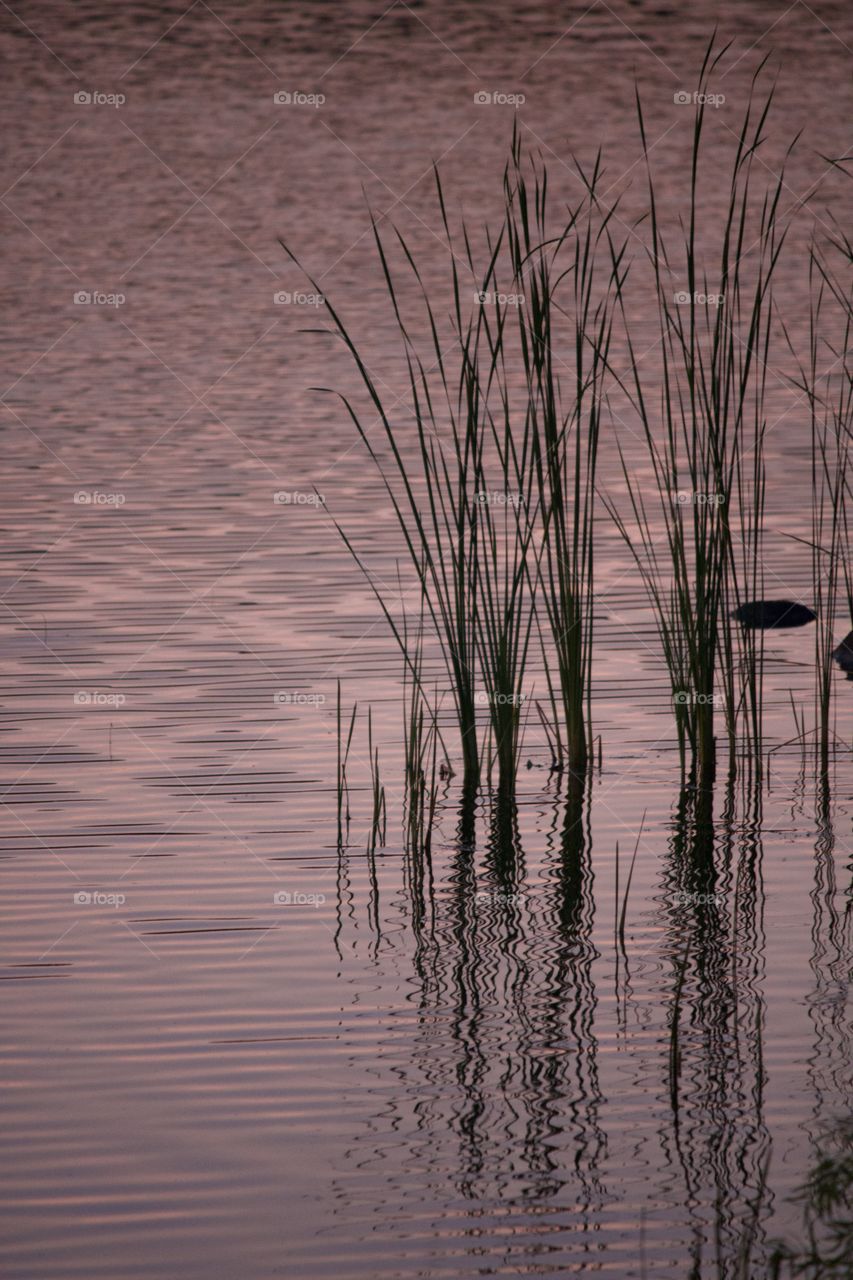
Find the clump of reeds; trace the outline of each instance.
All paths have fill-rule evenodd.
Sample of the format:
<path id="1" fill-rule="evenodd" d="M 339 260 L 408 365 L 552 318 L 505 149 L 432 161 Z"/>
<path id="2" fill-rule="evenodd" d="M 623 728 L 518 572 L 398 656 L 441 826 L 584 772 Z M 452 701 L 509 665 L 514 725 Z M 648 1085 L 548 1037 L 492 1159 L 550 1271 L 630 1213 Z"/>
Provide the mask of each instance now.
<path id="1" fill-rule="evenodd" d="M 720 721 L 728 743 L 729 773 L 762 767 L 763 631 L 730 623 L 740 604 L 763 597 L 762 547 L 765 501 L 766 384 L 773 333 L 773 281 L 791 222 L 779 203 L 786 184 L 784 163 L 771 182 L 761 177 L 761 153 L 774 93 L 758 94 L 759 66 L 732 149 L 724 214 L 707 223 L 702 201 L 711 80 L 723 54 L 710 43 L 700 71 L 679 248 L 671 250 L 639 96 L 637 106 L 648 188 L 648 258 L 658 335 L 651 379 L 638 351 L 626 297 L 626 244 L 614 235 L 618 202 L 604 199 L 600 153 L 589 171 L 578 168 L 585 194 L 553 229 L 546 165 L 524 156 L 516 130 L 503 180 L 503 216 L 478 239 L 463 218 L 454 232 L 440 177 L 435 173 L 440 239 L 446 251 L 445 284 L 429 285 L 403 234 L 371 228 L 399 350 L 405 407 L 401 416 L 370 368 L 360 344 L 331 302 L 325 305 L 334 330 L 354 360 L 363 395 L 339 398 L 375 466 L 395 516 L 408 573 L 421 600 L 421 613 L 439 644 L 452 701 L 466 793 L 496 769 L 499 789 L 511 793 L 518 769 L 530 644 L 534 625 L 542 651 L 551 713 L 538 712 L 555 766 L 583 773 L 590 753 L 596 481 L 602 425 L 614 382 L 629 396 L 652 466 L 654 493 L 646 499 L 620 450 L 629 511 L 604 500 L 635 559 L 654 613 L 670 679 L 682 770 L 706 786 L 714 779 Z M 812 531 L 820 613 L 818 713 L 823 743 L 828 742 L 832 615 L 842 579 L 853 611 L 846 506 L 851 397 L 849 377 L 829 409 L 816 388 L 813 358 L 802 371 L 811 391 L 813 457 L 818 496 Z M 420 658 L 389 594 L 340 525 L 348 549 L 367 577 L 404 657 L 408 690 L 407 786 L 429 796 L 420 759 L 436 751 L 437 729 L 420 681 Z M 624 322 L 629 372 L 614 371 L 614 318 Z M 841 288 L 814 254 L 811 285 L 830 291 Z M 425 815 L 415 796 L 407 811 L 421 839 Z M 850 262 L 853 252 L 844 239 L 835 246 Z"/>
<path id="2" fill-rule="evenodd" d="M 557 663 L 557 686 L 569 764 L 582 770 L 588 755 L 587 707 L 592 638 L 593 508 L 598 443 L 615 294 L 621 281 L 621 257 L 609 241 L 609 211 L 599 205 L 600 160 L 586 179 L 586 196 L 549 239 L 546 171 L 535 164 L 529 188 L 517 133 L 504 176 L 505 219 L 495 234 L 486 229 L 484 250 L 477 255 L 471 230 L 463 220 L 458 237 L 453 234 L 440 178 L 434 175 L 447 258 L 448 326 L 403 235 L 395 231 L 399 262 L 395 262 L 374 220 L 371 225 L 391 312 L 399 336 L 412 430 L 407 439 L 392 415 L 356 341 L 333 305 L 326 303 L 335 330 L 353 358 L 369 403 L 366 412 L 346 395 L 340 398 L 381 477 L 424 608 L 440 643 L 455 710 L 466 788 L 479 783 L 484 762 L 506 792 L 514 787 L 520 749 L 524 679 L 538 598 L 543 600 Z M 368 579 L 412 671 L 405 635 L 392 606 L 344 530 L 339 531 Z M 555 354 L 558 313 L 568 316 L 566 360 Z M 481 693 L 488 712 L 489 750 L 479 741 L 477 713 Z M 564 279 L 573 282 L 565 309 L 556 297 Z M 379 424 L 384 448 L 374 443 L 369 432 Z M 419 317 L 410 316 L 412 291 L 419 301 Z M 563 404 L 561 371 L 572 389 Z M 408 285 L 400 283 L 398 266 L 407 274 Z M 602 280 L 600 258 L 608 264 Z"/>
<path id="3" fill-rule="evenodd" d="M 741 719 L 760 759 L 762 649 L 760 632 L 732 631 L 727 617 L 743 600 L 760 595 L 764 481 L 765 384 L 771 334 L 772 280 L 788 230 L 779 208 L 785 173 L 755 194 L 754 170 L 773 94 L 755 106 L 755 80 L 735 144 L 715 263 L 708 263 L 702 244 L 710 229 L 702 224 L 703 137 L 711 74 L 722 55 L 709 46 L 700 75 L 687 186 L 689 207 L 677 261 L 666 245 L 639 95 L 638 114 L 648 180 L 650 247 L 659 336 L 659 399 L 655 405 L 626 320 L 631 367 L 628 382 L 653 467 L 665 554 L 641 493 L 622 459 L 634 528 L 609 504 L 639 568 L 655 615 L 669 672 L 683 769 L 689 752 L 692 771 L 701 782 L 710 782 L 715 772 L 715 703 L 722 702 L 732 772 L 736 767 L 736 733 Z M 683 288 L 675 289 L 676 263 L 686 279 Z"/>

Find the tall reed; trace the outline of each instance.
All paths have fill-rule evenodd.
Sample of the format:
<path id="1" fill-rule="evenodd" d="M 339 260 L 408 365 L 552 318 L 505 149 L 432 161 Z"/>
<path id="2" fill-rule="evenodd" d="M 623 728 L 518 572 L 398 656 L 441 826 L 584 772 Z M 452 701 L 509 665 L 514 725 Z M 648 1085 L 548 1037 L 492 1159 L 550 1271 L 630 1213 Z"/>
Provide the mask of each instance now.
<path id="1" fill-rule="evenodd" d="M 836 234 L 828 236 L 825 250 L 813 249 L 812 259 L 843 319 L 843 339 L 840 345 L 832 348 L 832 370 L 849 386 L 853 385 L 853 350 L 850 345 L 853 322 L 853 244 L 848 235 L 835 224 Z M 843 529 L 842 542 L 842 571 L 848 615 L 853 632 L 853 556 L 851 550 L 849 512 L 846 499 L 853 493 L 849 477 L 845 475 L 841 521 Z M 833 160 L 831 165 L 849 180 L 853 175 L 848 167 L 853 157 L 847 156 L 840 160 Z M 853 425 L 849 413 L 842 414 L 845 436 L 848 443 L 853 435 Z"/>
<path id="2" fill-rule="evenodd" d="M 387 811 L 385 788 L 381 781 L 378 747 L 374 745 L 373 734 L 372 708 L 368 708 L 368 747 L 372 809 L 368 840 L 368 852 L 372 855 L 378 845 L 384 846 L 386 837 Z"/>
<path id="3" fill-rule="evenodd" d="M 353 705 L 345 742 L 344 742 L 341 694 L 341 683 L 338 679 L 337 684 L 336 713 L 337 743 L 336 799 L 337 803 L 337 844 L 339 849 L 343 846 L 345 831 L 348 835 L 350 821 L 349 792 L 347 769 L 357 713 L 358 703 Z"/>
<path id="4" fill-rule="evenodd" d="M 519 343 L 526 388 L 526 410 L 542 529 L 541 553 L 537 562 L 539 592 L 549 623 L 570 768 L 584 770 L 590 751 L 590 698 L 593 626 L 594 558 L 594 513 L 598 452 L 614 314 L 624 278 L 625 241 L 615 247 L 609 232 L 619 201 L 603 206 L 598 194 L 602 175 L 600 151 L 589 174 L 578 168 L 586 193 L 556 237 L 551 231 L 547 168 L 534 164 L 529 181 L 525 175 L 518 135 L 513 138 L 512 161 L 505 176 L 508 240 L 516 286 L 524 300 L 518 314 Z M 562 297 L 563 280 L 569 280 L 568 299 Z M 555 737 L 562 753 L 560 729 Z"/>
<path id="5" fill-rule="evenodd" d="M 815 730 L 819 767 L 824 774 L 828 768 L 831 740 L 834 736 L 833 711 L 835 624 L 840 605 L 846 602 L 853 622 L 853 598 L 849 544 L 848 509 L 850 449 L 853 442 L 853 385 L 848 364 L 853 325 L 850 291 L 813 242 L 809 263 L 809 335 L 807 359 L 799 361 L 799 373 L 794 385 L 803 393 L 808 407 L 811 451 L 811 553 L 814 605 L 817 616 L 815 632 Z M 797 354 L 786 330 L 792 354 Z"/>
<path id="6" fill-rule="evenodd" d="M 399 249 L 421 307 L 420 323 L 427 336 L 418 338 L 411 321 L 403 316 L 404 292 L 393 274 L 386 246 L 374 220 L 372 228 L 394 325 L 400 338 L 413 428 L 408 434 L 394 421 L 350 331 L 334 307 L 326 303 L 336 331 L 353 357 L 377 424 L 346 396 L 339 395 L 378 472 L 397 521 L 409 562 L 441 647 L 456 712 L 465 786 L 477 785 L 481 775 L 481 756 L 477 725 L 478 675 L 483 672 L 502 782 L 511 787 L 516 769 L 518 711 L 530 629 L 527 595 L 532 531 L 525 502 L 503 504 L 503 523 L 487 500 L 492 482 L 498 494 L 522 494 L 526 457 L 524 440 L 519 448 L 511 430 L 504 353 L 505 305 L 490 310 L 490 298 L 498 293 L 496 266 L 500 243 L 487 245 L 486 268 L 476 271 L 469 233 L 463 224 L 464 260 L 472 283 L 463 285 L 439 175 L 435 184 L 446 241 L 451 312 L 450 337 L 442 328 L 419 267 L 402 234 L 395 232 Z M 348 535 L 338 526 L 349 549 L 367 576 L 411 671 L 405 638 L 387 595 L 381 592 Z M 386 450 L 383 454 L 370 437 L 373 425 L 380 425 Z"/>
<path id="7" fill-rule="evenodd" d="M 403 679 L 404 778 L 405 782 L 405 832 L 407 849 L 414 855 L 429 854 L 437 801 L 437 756 L 440 737 L 438 726 L 438 695 L 436 690 L 432 704 L 427 699 L 423 681 L 423 612 L 416 637 L 410 639 L 407 621 L 403 619 L 403 639 L 408 659 L 404 664 Z"/>

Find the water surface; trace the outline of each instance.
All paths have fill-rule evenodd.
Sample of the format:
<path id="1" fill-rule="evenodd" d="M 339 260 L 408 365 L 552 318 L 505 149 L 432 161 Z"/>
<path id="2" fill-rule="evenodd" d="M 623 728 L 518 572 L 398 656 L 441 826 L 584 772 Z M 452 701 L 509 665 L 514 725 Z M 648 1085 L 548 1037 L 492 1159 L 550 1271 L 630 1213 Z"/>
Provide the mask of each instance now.
<path id="1" fill-rule="evenodd" d="M 629 230 L 644 204 L 632 86 L 638 77 L 668 207 L 679 208 L 691 117 L 672 97 L 692 86 L 713 23 L 731 40 L 709 143 L 708 226 L 724 194 L 720 174 L 757 60 L 772 49 L 780 87 L 766 161 L 771 174 L 793 133 L 805 131 L 785 178 L 792 208 L 819 182 L 817 226 L 844 215 L 846 188 L 821 159 L 849 147 L 851 17 L 842 4 L 504 4 L 207 5 L 19 4 L 0 19 L 5 124 L 4 269 L 3 741 L 3 1273 L 18 1280 L 526 1275 L 734 1276 L 745 1234 L 753 1238 L 752 1276 L 764 1276 L 772 1236 L 796 1236 L 800 1215 L 790 1199 L 849 1100 L 851 757 L 839 750 L 829 788 L 816 787 L 796 743 L 776 751 L 762 792 L 717 791 L 710 812 L 680 787 L 667 682 L 642 590 L 614 531 L 601 515 L 594 712 L 603 754 L 586 796 L 570 796 L 533 740 L 514 817 L 445 789 L 430 876 L 422 884 L 404 859 L 399 821 L 400 668 L 382 616 L 322 509 L 272 496 L 320 490 L 379 572 L 391 575 L 400 552 L 391 511 L 343 412 L 310 386 L 352 387 L 354 374 L 312 303 L 273 300 L 312 291 L 277 243 L 284 237 L 348 316 L 392 390 L 401 374 L 365 205 L 400 223 L 433 276 L 441 261 L 429 164 L 439 158 L 453 201 L 476 221 L 495 215 L 514 107 L 477 105 L 476 92 L 525 94 L 517 114 L 525 143 L 549 160 L 556 199 L 577 198 L 574 158 L 588 163 L 601 140 Z M 769 379 L 767 595 L 811 602 L 810 553 L 784 534 L 807 536 L 808 423 L 780 352 Z M 355 745 L 353 821 L 346 851 L 335 848 L 334 693 L 340 677 L 347 701 L 372 706 L 389 802 L 388 845 L 370 861 L 364 730 Z M 767 737 L 778 745 L 795 736 L 790 703 L 811 707 L 813 632 L 767 633 Z M 603 485 L 618 494 L 617 435 L 643 484 L 652 476 L 629 418 L 610 420 L 601 459 Z M 804 333 L 803 227 L 777 290 L 792 334 Z M 623 954 L 614 942 L 616 842 L 624 874 L 642 823 Z M 681 1029 L 681 1068 L 675 1101 L 668 1069 L 673 1019 Z M 849 740 L 851 688 L 839 674 L 839 738 Z M 274 103 L 275 92 L 324 95 L 322 106 Z M 122 304 L 74 302 L 79 293 L 124 296 Z M 79 94 L 124 95 L 123 104 L 75 102 Z"/>

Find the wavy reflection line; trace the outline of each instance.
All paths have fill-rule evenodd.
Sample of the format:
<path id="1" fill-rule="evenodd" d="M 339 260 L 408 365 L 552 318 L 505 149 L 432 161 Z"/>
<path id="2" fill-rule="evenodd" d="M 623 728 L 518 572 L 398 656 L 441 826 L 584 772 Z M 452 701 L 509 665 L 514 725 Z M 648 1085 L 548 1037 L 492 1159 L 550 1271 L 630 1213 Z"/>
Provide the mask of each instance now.
<path id="1" fill-rule="evenodd" d="M 763 1060 L 764 893 L 761 875 L 761 786 L 757 781 L 748 793 L 746 814 L 736 823 L 731 783 L 725 792 L 722 818 L 714 824 L 711 791 L 699 790 L 680 795 L 667 859 L 665 925 L 671 971 L 668 1021 L 677 1052 L 671 1071 L 671 1149 L 682 1174 L 688 1236 L 684 1246 L 695 1276 L 701 1276 L 707 1260 L 715 1276 L 735 1278 L 741 1271 L 745 1242 L 752 1252 L 765 1250 L 760 1221 L 770 1140 L 764 1117 L 765 1070 Z"/>

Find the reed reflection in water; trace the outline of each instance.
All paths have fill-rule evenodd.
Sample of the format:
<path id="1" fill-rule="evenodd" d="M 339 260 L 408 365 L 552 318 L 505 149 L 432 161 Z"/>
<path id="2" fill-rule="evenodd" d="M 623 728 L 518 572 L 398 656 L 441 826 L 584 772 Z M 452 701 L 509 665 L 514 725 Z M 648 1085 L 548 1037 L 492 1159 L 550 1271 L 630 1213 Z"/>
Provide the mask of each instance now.
<path id="1" fill-rule="evenodd" d="M 428 859 L 380 915 L 384 922 L 371 944 L 377 973 L 392 971 L 405 981 L 413 1014 L 408 1036 L 386 1038 L 374 1070 L 376 1108 L 347 1155 L 360 1178 L 336 1181 L 341 1212 L 370 1204 L 370 1239 L 402 1232 L 404 1253 L 429 1257 L 430 1274 L 476 1274 L 476 1259 L 526 1275 L 625 1267 L 624 1274 L 739 1278 L 766 1275 L 774 1240 L 766 1228 L 775 1206 L 771 1133 L 765 1114 L 765 895 L 762 838 L 764 796 L 760 786 L 731 783 L 718 793 L 720 813 L 713 814 L 713 792 L 685 787 L 676 797 L 653 906 L 621 936 L 603 896 L 595 894 L 590 813 L 595 804 L 594 783 L 567 779 L 530 858 L 523 845 L 517 804 L 497 797 L 481 808 L 463 802 L 446 858 Z M 821 918 L 813 936 L 824 940 L 815 957 L 815 1091 L 830 1112 L 844 1096 L 842 1076 L 849 1057 L 839 970 L 845 942 Z M 600 1063 L 616 1052 L 623 1084 L 645 1111 L 632 1129 L 614 1129 Z M 643 1173 L 636 1202 L 623 1202 L 626 1152 L 629 1168 Z M 827 910 L 827 861 L 818 852 L 816 910 Z M 636 954 L 635 927 L 655 940 Z M 410 968 L 401 938 L 413 934 Z M 832 1077 L 822 1089 L 817 1064 Z M 640 843 L 640 860 L 652 842 L 647 834 Z M 814 1134 L 825 1116 L 816 1106 Z"/>

